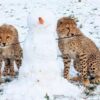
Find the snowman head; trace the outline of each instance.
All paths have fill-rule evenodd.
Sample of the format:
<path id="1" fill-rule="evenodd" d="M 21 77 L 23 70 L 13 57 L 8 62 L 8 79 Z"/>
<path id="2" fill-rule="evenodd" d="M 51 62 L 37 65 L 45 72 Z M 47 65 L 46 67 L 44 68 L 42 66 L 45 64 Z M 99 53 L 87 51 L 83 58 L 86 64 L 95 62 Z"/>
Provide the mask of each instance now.
<path id="1" fill-rule="evenodd" d="M 31 28 L 36 28 L 43 27 L 47 27 L 54 26 L 55 28 L 56 22 L 55 17 L 53 13 L 54 12 L 52 12 L 49 10 L 45 8 L 46 9 L 42 8 L 36 8 L 32 9 L 32 10 L 29 15 L 28 18 L 28 26 Z"/>

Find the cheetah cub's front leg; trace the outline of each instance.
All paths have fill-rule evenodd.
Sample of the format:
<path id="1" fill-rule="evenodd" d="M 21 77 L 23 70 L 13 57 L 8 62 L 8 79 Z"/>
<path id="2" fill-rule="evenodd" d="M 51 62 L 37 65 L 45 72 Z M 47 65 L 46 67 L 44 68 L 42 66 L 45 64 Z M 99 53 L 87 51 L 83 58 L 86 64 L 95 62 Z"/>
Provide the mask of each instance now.
<path id="1" fill-rule="evenodd" d="M 4 59 L 5 67 L 4 68 L 3 75 L 5 76 L 9 75 L 9 67 L 10 69 L 9 62 L 10 62 L 9 59 Z"/>
<path id="2" fill-rule="evenodd" d="M 15 75 L 14 64 L 14 60 L 12 58 L 10 61 L 10 68 L 9 75 L 13 78 Z"/>
<path id="3" fill-rule="evenodd" d="M 75 63 L 73 65 L 76 71 L 80 73 L 81 71 L 81 67 L 79 61 L 80 60 L 76 58 L 76 61 L 75 59 L 73 63 Z M 71 78 L 72 81 L 77 81 L 75 82 L 80 81 L 81 81 L 81 75 L 77 75 L 77 76 Z"/>
<path id="4" fill-rule="evenodd" d="M 64 68 L 64 78 L 67 78 L 65 79 L 70 80 L 69 72 L 71 60 L 72 59 L 68 56 L 70 55 L 63 55 Z"/>
<path id="5" fill-rule="evenodd" d="M 85 86 L 89 86 L 90 82 L 88 78 L 88 71 L 87 66 L 88 68 L 87 63 L 87 58 L 86 54 L 82 53 L 79 55 L 80 64 L 82 69 L 81 72 L 81 78 L 82 82 L 84 85 Z"/>
<path id="6" fill-rule="evenodd" d="M 72 78 L 71 80 L 76 81 L 82 81 L 83 85 L 85 86 L 89 86 L 90 82 L 88 78 L 88 73 L 87 66 L 88 68 L 87 63 L 87 56 L 85 54 L 81 53 L 80 53 L 78 57 L 74 60 L 74 67 L 76 71 L 80 72 L 80 75 Z"/>
<path id="7" fill-rule="evenodd" d="M 9 75 L 13 77 L 15 76 L 14 65 L 14 61 L 11 59 L 5 59 L 4 62 L 5 62 L 5 66 L 3 74 L 5 76 Z"/>

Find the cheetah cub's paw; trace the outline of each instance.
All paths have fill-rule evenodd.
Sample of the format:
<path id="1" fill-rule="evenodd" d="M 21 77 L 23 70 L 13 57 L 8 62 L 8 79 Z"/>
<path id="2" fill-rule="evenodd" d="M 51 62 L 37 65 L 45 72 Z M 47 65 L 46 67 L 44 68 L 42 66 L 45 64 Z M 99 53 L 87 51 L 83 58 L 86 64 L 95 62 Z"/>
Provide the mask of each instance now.
<path id="1" fill-rule="evenodd" d="M 88 87 L 90 85 L 90 81 L 88 79 L 84 79 L 82 82 L 84 86 Z"/>
<path id="2" fill-rule="evenodd" d="M 96 77 L 96 78 L 91 80 L 91 83 L 96 84 L 100 84 L 100 77 Z"/>

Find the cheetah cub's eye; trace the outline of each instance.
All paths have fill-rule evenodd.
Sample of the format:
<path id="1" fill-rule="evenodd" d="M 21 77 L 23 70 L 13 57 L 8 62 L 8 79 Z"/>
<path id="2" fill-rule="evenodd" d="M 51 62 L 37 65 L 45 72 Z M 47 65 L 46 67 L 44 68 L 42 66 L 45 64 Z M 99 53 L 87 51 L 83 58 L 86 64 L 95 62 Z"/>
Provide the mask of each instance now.
<path id="1" fill-rule="evenodd" d="M 7 36 L 6 38 L 7 40 L 10 39 L 10 36 Z"/>

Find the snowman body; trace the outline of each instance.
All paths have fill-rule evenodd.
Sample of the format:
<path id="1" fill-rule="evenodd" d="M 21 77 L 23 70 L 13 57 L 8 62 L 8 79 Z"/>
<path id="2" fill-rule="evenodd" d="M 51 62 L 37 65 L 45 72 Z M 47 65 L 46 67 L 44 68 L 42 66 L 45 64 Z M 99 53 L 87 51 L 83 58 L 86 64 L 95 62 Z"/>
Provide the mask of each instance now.
<path id="1" fill-rule="evenodd" d="M 56 19 L 55 19 L 53 14 L 52 13 L 45 10 L 42 10 L 41 12 L 39 8 L 39 10 L 36 11 L 40 11 L 40 12 L 39 12 L 35 14 L 30 14 L 28 17 L 29 34 L 28 35 L 24 45 L 24 64 L 27 68 L 28 69 L 35 70 L 33 71 L 38 72 L 40 71 L 44 73 L 49 73 L 50 71 L 54 74 L 56 70 L 57 72 L 57 44 L 56 37 L 57 39 L 56 32 Z M 38 18 L 41 17 L 44 19 L 44 24 L 39 24 Z"/>

